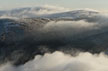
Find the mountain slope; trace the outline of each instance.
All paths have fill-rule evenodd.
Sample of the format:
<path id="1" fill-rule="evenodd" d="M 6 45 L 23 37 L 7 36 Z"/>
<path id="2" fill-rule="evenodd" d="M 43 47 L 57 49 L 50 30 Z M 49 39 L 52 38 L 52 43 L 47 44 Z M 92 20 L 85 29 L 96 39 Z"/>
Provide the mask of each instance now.
<path id="1" fill-rule="evenodd" d="M 39 54 L 44 55 L 42 54 L 56 51 L 61 51 L 70 54 L 74 55 L 78 52 L 76 51 L 81 51 L 94 53 L 107 52 L 108 43 L 107 45 L 108 39 L 107 37 L 108 33 L 108 20 L 107 22 L 108 17 L 104 15 L 99 12 L 87 10 L 77 10 L 73 11 L 70 11 L 66 12 L 56 13 L 41 15 L 38 19 L 36 15 L 34 15 L 36 18 L 29 16 L 28 16 L 29 18 L 20 18 L 14 19 L 10 18 L 4 19 L 5 18 L 0 19 L 0 63 L 4 63 L 9 61 L 13 61 L 11 62 L 16 65 L 23 64 L 28 61 L 34 58 L 35 55 Z M 15 14 L 14 17 L 18 17 L 20 16 L 19 14 Z M 29 10 L 30 9 L 26 9 L 27 11 L 28 12 Z M 18 12 L 18 10 L 14 11 L 17 12 Z M 27 16 L 29 14 L 27 13 L 26 13 Z M 25 9 L 23 10 L 22 8 L 23 12 Z M 13 12 L 12 14 L 14 14 Z"/>

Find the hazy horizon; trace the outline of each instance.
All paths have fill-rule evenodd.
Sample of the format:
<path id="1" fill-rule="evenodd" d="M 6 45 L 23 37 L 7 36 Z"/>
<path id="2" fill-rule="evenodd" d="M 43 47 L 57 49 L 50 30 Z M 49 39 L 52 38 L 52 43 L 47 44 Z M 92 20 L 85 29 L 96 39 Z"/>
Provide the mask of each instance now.
<path id="1" fill-rule="evenodd" d="M 30 6 L 31 7 L 43 5 L 47 5 L 58 6 L 72 9 L 85 8 L 87 8 L 99 10 L 107 10 L 108 8 L 107 9 L 108 1 L 108 0 L 82 0 L 84 1 L 76 0 L 10 0 L 12 1 L 6 0 L 0 0 L 0 10 L 4 10 L 9 9 L 23 7 L 29 7 Z"/>

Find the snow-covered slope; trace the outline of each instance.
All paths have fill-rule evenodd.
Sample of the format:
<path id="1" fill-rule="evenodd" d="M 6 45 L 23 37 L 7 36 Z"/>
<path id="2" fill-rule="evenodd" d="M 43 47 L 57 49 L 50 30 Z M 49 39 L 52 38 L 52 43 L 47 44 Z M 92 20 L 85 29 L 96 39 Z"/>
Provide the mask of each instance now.
<path id="1" fill-rule="evenodd" d="M 36 17 L 40 17 L 42 15 L 50 14 L 62 12 L 69 11 L 69 9 L 66 9 L 62 7 L 49 6 L 45 5 L 47 6 L 41 6 L 31 7 L 19 8 L 10 10 L 0 11 L 0 17 L 11 17 L 24 18 Z"/>
<path id="2" fill-rule="evenodd" d="M 49 15 L 46 15 L 46 17 L 53 18 L 63 18 L 67 19 L 65 18 L 69 19 L 67 18 L 72 19 L 81 18 L 89 16 L 88 17 L 92 16 L 97 15 L 100 13 L 98 11 L 94 11 L 86 10 L 72 10 L 74 11 L 63 12 Z"/>
<path id="3" fill-rule="evenodd" d="M 36 7 L 31 7 L 19 8 L 10 10 L 0 11 L 0 17 L 3 18 L 8 18 L 6 17 L 10 18 L 9 17 L 13 18 L 11 17 L 16 18 L 34 18 L 35 16 L 35 18 L 39 17 L 44 18 L 42 17 L 51 18 L 64 18 L 73 19 L 80 18 L 88 16 L 90 17 L 91 16 L 97 15 L 99 12 L 95 10 L 85 9 L 74 10 L 68 9 L 62 7 L 48 6 L 38 6 Z"/>

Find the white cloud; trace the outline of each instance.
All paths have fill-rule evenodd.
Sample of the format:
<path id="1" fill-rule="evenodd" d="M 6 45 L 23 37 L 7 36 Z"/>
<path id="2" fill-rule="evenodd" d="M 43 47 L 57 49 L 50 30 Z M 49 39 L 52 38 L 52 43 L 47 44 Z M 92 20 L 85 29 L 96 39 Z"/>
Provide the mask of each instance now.
<path id="1" fill-rule="evenodd" d="M 25 64 L 18 67 L 15 67 L 10 64 L 3 65 L 0 67 L 0 71 L 108 71 L 108 66 L 107 68 L 108 62 L 108 56 L 107 56 L 104 54 L 103 53 L 99 54 L 94 54 L 94 55 L 90 53 L 87 52 L 83 53 L 81 52 L 78 56 L 74 57 L 63 53 L 61 52 L 55 51 L 57 52 L 55 52 L 51 54 L 47 53 L 43 56 L 39 55 L 36 56 L 34 60 L 30 61 Z"/>

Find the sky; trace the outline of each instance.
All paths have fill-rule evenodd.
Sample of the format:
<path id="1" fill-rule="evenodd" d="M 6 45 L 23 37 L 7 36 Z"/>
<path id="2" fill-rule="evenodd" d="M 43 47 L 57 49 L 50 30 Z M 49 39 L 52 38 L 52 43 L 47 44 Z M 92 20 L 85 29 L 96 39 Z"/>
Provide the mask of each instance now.
<path id="1" fill-rule="evenodd" d="M 58 6 L 63 7 L 74 9 L 83 8 L 97 9 L 101 9 L 106 10 L 108 9 L 108 0 L 0 0 L 0 10 L 10 9 L 13 8 L 24 7 L 28 6 L 26 7 L 31 6 L 46 5 Z"/>

